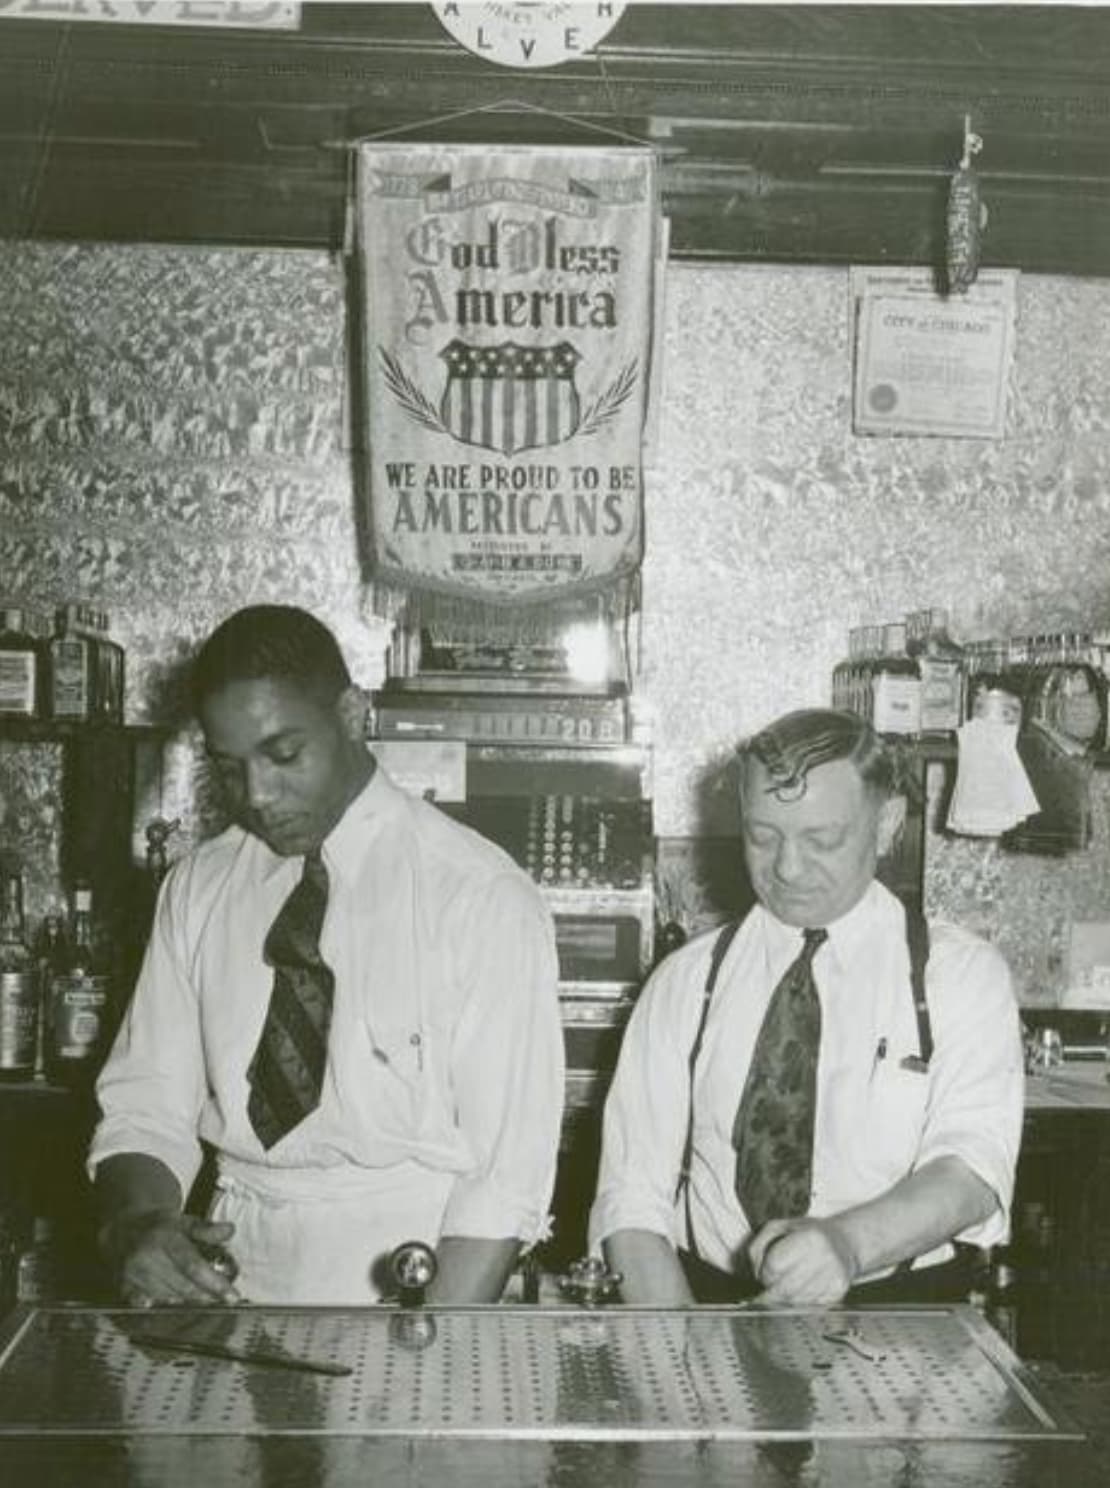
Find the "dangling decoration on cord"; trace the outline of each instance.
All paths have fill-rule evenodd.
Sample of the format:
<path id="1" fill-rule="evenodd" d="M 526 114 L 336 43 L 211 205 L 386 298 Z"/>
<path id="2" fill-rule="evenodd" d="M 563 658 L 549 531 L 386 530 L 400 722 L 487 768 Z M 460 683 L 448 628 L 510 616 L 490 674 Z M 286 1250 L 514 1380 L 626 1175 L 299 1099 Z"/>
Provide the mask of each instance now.
<path id="1" fill-rule="evenodd" d="M 986 206 L 981 199 L 979 178 L 971 165 L 972 157 L 982 151 L 982 138 L 970 130 L 970 116 L 965 115 L 963 153 L 958 167 L 950 180 L 946 224 L 946 293 L 964 293 L 975 280 L 979 269 L 981 235 L 986 226 L 988 215 Z"/>

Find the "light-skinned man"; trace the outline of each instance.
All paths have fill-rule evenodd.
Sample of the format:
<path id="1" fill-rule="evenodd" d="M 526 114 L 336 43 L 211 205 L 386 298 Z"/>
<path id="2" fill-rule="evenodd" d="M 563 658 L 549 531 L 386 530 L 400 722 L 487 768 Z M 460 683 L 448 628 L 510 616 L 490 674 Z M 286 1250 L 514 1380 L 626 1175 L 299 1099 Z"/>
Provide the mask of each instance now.
<path id="1" fill-rule="evenodd" d="M 628 1025 L 606 1109 L 599 1186 L 591 1216 L 591 1241 L 623 1275 L 626 1302 L 678 1305 L 758 1296 L 776 1303 L 827 1305 L 850 1295 L 878 1300 L 959 1296 L 966 1282 L 953 1241 L 984 1247 L 1005 1240 L 1022 1119 L 1023 1082 L 1020 1026 L 1007 968 L 997 950 L 968 931 L 937 921 L 926 926 L 875 878 L 876 866 L 901 828 L 905 809 L 897 757 L 861 718 L 816 708 L 785 715 L 746 742 L 739 752 L 743 852 L 758 903 L 741 925 L 701 936 L 667 958 L 651 977 Z"/>

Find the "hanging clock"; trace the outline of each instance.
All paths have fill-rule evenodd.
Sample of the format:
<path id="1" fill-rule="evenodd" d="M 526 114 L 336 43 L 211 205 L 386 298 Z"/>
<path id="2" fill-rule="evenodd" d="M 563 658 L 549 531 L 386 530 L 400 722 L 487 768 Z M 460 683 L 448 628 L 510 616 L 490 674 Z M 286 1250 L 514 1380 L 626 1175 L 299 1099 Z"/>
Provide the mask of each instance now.
<path id="1" fill-rule="evenodd" d="M 614 27 L 626 7 L 624 3 L 561 3 L 557 0 L 537 0 L 533 3 L 514 3 L 510 0 L 490 0 L 486 3 L 460 0 L 456 3 L 433 3 L 432 8 L 445 28 L 460 43 L 477 56 L 506 67 L 523 68 L 549 67 L 587 55 Z"/>

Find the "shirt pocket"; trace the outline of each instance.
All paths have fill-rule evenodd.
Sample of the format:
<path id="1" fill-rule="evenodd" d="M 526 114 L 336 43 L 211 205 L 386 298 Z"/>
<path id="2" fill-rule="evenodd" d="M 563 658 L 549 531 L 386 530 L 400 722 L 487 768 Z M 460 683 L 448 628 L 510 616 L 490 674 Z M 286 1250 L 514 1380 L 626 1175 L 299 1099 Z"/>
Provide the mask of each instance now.
<path id="1" fill-rule="evenodd" d="M 876 1066 L 869 1081 L 866 1105 L 866 1141 L 876 1164 L 889 1184 L 895 1182 L 909 1173 L 920 1149 L 927 1115 L 929 1088 L 927 1072 L 903 1066 L 900 1053 L 894 1052 Z"/>
<path id="2" fill-rule="evenodd" d="M 371 1058 L 382 1071 L 408 1088 L 414 1088 L 422 1084 L 426 1063 L 426 1039 L 419 1025 L 409 1021 L 372 1021 L 363 1019 L 363 1027 L 369 1048 Z"/>

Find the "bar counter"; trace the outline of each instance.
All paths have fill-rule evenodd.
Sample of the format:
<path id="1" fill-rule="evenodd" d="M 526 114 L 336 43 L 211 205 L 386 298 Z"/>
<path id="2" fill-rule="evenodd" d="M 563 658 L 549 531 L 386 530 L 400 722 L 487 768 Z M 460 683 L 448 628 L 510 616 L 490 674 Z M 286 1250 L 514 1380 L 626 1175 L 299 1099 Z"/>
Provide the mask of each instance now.
<path id="1" fill-rule="evenodd" d="M 707 1307 L 686 1310 L 502 1306 L 456 1309 L 219 1309 L 21 1308 L 8 1318 L 0 1342 L 0 1482 L 46 1488 L 422 1488 L 449 1483 L 454 1488 L 637 1488 L 753 1484 L 918 1488 L 972 1483 L 981 1488 L 1093 1488 L 1106 1482 L 1105 1421 L 1081 1420 L 1060 1391 L 1028 1371 L 976 1311 L 966 1306 L 810 1310 Z"/>

